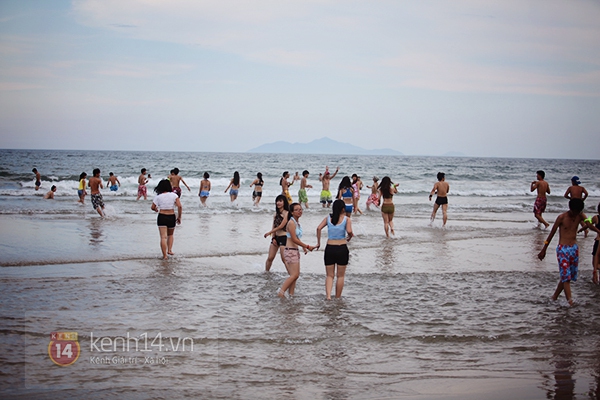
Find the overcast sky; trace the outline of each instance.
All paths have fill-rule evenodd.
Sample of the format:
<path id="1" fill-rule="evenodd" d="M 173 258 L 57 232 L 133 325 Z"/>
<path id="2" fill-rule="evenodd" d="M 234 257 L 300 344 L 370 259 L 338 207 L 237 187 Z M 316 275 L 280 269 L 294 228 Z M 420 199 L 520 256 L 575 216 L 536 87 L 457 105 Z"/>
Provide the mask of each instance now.
<path id="1" fill-rule="evenodd" d="M 575 158 L 600 159 L 600 1 L 526 0 L 381 1 L 277 0 L 126 0 L 18 1 L 0 0 L 0 148 L 223 151 L 242 152 L 273 141 L 308 142 L 325 136 L 369 149 L 388 147 L 410 155 L 438 155 L 453 151 L 473 156 Z"/>

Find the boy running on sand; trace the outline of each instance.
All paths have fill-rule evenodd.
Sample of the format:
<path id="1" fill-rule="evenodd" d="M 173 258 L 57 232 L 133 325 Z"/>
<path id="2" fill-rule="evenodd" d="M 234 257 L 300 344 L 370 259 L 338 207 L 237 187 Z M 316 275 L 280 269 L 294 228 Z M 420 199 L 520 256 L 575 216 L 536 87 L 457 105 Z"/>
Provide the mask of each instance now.
<path id="1" fill-rule="evenodd" d="M 138 178 L 138 191 L 136 201 L 140 199 L 143 195 L 145 201 L 146 199 L 147 201 L 147 189 L 146 185 L 148 182 L 148 178 L 146 178 L 146 174 L 147 172 L 146 168 L 142 168 L 141 173 Z M 150 175 L 147 176 L 150 177 Z"/>
<path id="2" fill-rule="evenodd" d="M 579 224 L 587 218 L 582 212 L 585 203 L 580 199 L 571 199 L 569 202 L 569 211 L 563 213 L 558 216 L 542 249 L 538 255 L 539 260 L 544 259 L 550 242 L 558 229 L 559 231 L 559 242 L 556 251 L 559 266 L 560 280 L 552 297 L 553 300 L 557 300 L 560 293 L 564 290 L 566 298 L 571 306 L 573 302 L 570 285 L 571 281 L 576 281 L 578 276 L 578 246 L 576 242 L 576 236 Z M 592 225 L 591 229 L 600 232 Z"/>
<path id="3" fill-rule="evenodd" d="M 104 205 L 102 196 L 100 192 L 100 188 L 103 188 L 103 183 L 100 177 L 100 169 L 97 168 L 93 170 L 93 176 L 89 180 L 89 184 L 91 191 L 91 199 L 93 208 L 96 210 L 101 217 L 104 217 L 103 209 L 104 211 Z"/>
<path id="4" fill-rule="evenodd" d="M 116 192 L 120 186 L 120 182 L 113 172 L 110 172 L 109 175 L 108 182 L 107 180 L 107 185 L 110 189 L 110 191 Z"/>
<path id="5" fill-rule="evenodd" d="M 542 213 L 546 210 L 547 200 L 546 194 L 550 194 L 550 188 L 548 183 L 544 180 L 545 176 L 545 172 L 541 170 L 536 172 L 537 176 L 537 181 L 533 181 L 531 184 L 531 192 L 537 190 L 537 197 L 535 202 L 533 211 L 535 218 L 547 228 L 549 225 L 542 216 Z"/>
<path id="6" fill-rule="evenodd" d="M 171 172 L 170 176 L 167 178 L 170 180 L 172 188 L 174 193 L 176 193 L 179 198 L 181 197 L 181 192 L 180 183 L 183 183 L 190 192 L 191 190 L 189 186 L 188 186 L 181 176 L 177 175 L 179 174 L 179 170 L 178 168 L 174 168 Z"/>
<path id="7" fill-rule="evenodd" d="M 307 188 L 312 188 L 312 186 L 307 184 L 307 179 L 309 175 L 309 171 L 305 170 L 302 172 L 303 178 L 301 178 L 300 188 L 298 192 L 299 201 L 297 201 L 301 204 L 304 204 L 305 208 L 309 209 L 308 204 L 308 199 L 306 191 Z"/>
<path id="8" fill-rule="evenodd" d="M 327 207 L 331 207 L 333 200 L 330 190 L 330 183 L 332 179 L 336 176 L 339 171 L 339 167 L 336 168 L 336 172 L 332 175 L 329 171 L 328 166 L 326 166 L 326 170 L 324 174 L 319 174 L 319 179 L 322 183 L 322 191 L 320 195 L 320 202 L 323 208 Z"/>
<path id="9" fill-rule="evenodd" d="M 447 214 L 448 202 L 447 195 L 449 191 L 449 184 L 445 180 L 445 173 L 439 171 L 437 175 L 438 182 L 434 184 L 433 188 L 429 196 L 429 201 L 431 201 L 434 194 L 438 194 L 437 195 L 430 220 L 430 226 L 434 220 L 439 207 L 442 206 L 443 218 L 443 227 L 445 227 L 447 220 Z"/>

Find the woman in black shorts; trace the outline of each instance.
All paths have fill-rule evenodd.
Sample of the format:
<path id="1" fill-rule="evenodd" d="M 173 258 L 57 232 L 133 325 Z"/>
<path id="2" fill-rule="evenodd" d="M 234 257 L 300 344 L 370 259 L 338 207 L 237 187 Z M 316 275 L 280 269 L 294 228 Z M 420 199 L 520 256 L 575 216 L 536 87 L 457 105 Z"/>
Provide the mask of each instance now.
<path id="1" fill-rule="evenodd" d="M 264 237 L 266 238 L 271 235 L 271 243 L 269 247 L 269 254 L 265 264 L 265 270 L 269 271 L 271 267 L 278 250 L 280 251 L 281 257 L 284 264 L 285 265 L 283 250 L 286 244 L 286 226 L 288 221 L 289 211 L 289 207 L 286 196 L 282 195 L 278 195 L 275 200 L 276 210 L 273 221 L 273 229 L 265 234 Z"/>
<path id="2" fill-rule="evenodd" d="M 170 181 L 166 179 L 162 179 L 154 190 L 157 194 L 152 203 L 151 209 L 158 213 L 157 223 L 160 235 L 160 245 L 163 256 L 163 259 L 167 259 L 169 255 L 173 255 L 172 249 L 174 238 L 173 234 L 176 224 L 181 224 L 182 206 L 178 196 L 173 191 Z M 177 217 L 175 217 L 175 205 L 178 209 Z"/>
<path id="3" fill-rule="evenodd" d="M 320 247 L 321 231 L 326 225 L 328 229 L 328 241 L 325 249 L 324 260 L 326 271 L 326 279 L 325 283 L 326 293 L 326 299 L 331 301 L 331 292 L 333 287 L 334 275 L 337 275 L 336 289 L 335 297 L 340 299 L 343 289 L 345 272 L 349 259 L 349 251 L 346 243 L 353 237 L 351 221 L 345 214 L 345 201 L 337 199 L 333 204 L 332 209 L 332 213 L 323 220 L 317 228 L 317 248 Z M 337 266 L 337 274 L 336 273 L 336 264 Z"/>

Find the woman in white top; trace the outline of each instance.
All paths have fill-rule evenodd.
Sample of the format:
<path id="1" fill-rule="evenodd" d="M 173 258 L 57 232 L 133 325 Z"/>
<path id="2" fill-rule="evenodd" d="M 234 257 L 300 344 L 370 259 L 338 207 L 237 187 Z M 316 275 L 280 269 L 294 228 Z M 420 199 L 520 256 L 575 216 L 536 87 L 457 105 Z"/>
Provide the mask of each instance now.
<path id="1" fill-rule="evenodd" d="M 162 179 L 154 190 L 157 194 L 152 203 L 151 209 L 158 213 L 157 223 L 160 235 L 160 245 L 163 256 L 163 259 L 167 259 L 169 255 L 173 255 L 172 249 L 174 238 L 173 234 L 176 224 L 181 224 L 182 206 L 178 196 L 173 191 L 170 181 L 166 179 Z M 178 209 L 177 217 L 175 217 L 175 205 Z"/>

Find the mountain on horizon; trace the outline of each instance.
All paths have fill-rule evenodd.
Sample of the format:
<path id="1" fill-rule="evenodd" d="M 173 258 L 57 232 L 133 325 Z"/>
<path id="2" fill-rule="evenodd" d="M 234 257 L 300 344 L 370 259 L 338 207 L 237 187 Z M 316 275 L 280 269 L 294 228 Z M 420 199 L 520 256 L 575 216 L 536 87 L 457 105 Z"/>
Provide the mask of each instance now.
<path id="1" fill-rule="evenodd" d="M 308 143 L 293 143 L 282 141 L 264 144 L 255 148 L 248 150 L 249 153 L 279 153 L 314 154 L 342 154 L 365 155 L 403 155 L 403 153 L 388 148 L 368 150 L 348 143 L 344 143 L 336 141 L 327 137 L 320 138 Z"/>

